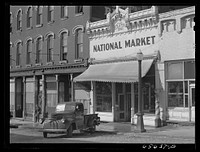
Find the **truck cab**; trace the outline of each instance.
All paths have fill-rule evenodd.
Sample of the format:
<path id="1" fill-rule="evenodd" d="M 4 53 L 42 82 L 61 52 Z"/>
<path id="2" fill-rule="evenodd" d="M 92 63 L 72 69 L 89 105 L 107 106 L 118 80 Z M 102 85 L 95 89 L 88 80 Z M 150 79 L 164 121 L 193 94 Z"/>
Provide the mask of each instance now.
<path id="1" fill-rule="evenodd" d="M 50 118 L 47 118 L 41 122 L 43 125 L 42 129 L 43 135 L 46 139 L 47 135 L 47 133 L 67 133 L 65 134 L 69 137 L 72 137 L 72 134 L 73 130 L 82 130 L 80 131 L 88 130 L 92 132 L 94 132 L 96 129 L 96 125 L 99 125 L 100 123 L 100 117 L 98 117 L 98 114 L 92 114 L 84 115 L 84 108 L 83 103 L 79 102 L 63 102 L 65 103 L 60 103 L 56 106 L 56 110 L 55 111 L 51 116 Z"/>

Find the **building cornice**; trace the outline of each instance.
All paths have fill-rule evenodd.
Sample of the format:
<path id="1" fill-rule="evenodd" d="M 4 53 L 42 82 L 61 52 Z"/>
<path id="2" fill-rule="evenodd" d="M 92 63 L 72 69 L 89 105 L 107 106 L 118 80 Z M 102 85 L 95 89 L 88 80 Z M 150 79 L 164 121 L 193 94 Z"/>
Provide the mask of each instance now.
<path id="1" fill-rule="evenodd" d="M 152 6 L 151 8 L 144 10 L 132 13 L 130 13 L 129 8 L 127 8 L 124 10 L 118 7 L 111 13 L 109 12 L 106 17 L 106 19 L 94 22 L 89 22 L 89 20 L 86 24 L 86 30 L 89 35 L 89 38 L 92 38 L 99 37 L 107 35 L 127 32 L 135 30 L 141 30 L 144 28 L 154 27 L 158 21 L 157 19 L 158 9 L 156 6 Z M 125 28 L 128 30 L 121 30 L 123 31 L 118 30 L 116 26 L 116 24 L 122 24 L 118 26 L 120 26 Z M 117 29 L 117 33 L 116 30 L 116 28 Z"/>
<path id="2" fill-rule="evenodd" d="M 189 7 L 181 9 L 171 11 L 159 14 L 159 20 L 163 20 L 164 19 L 173 17 L 182 15 L 187 14 L 187 15 L 191 13 L 194 14 L 195 12 L 195 6 L 191 6 L 193 7 Z"/>

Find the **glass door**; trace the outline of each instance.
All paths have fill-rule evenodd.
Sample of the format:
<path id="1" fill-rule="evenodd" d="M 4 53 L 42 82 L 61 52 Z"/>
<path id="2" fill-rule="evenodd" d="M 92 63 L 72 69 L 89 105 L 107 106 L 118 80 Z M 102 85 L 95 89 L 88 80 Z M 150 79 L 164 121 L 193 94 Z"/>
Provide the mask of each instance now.
<path id="1" fill-rule="evenodd" d="M 119 108 L 119 121 L 125 121 L 125 101 L 124 94 L 118 94 Z"/>

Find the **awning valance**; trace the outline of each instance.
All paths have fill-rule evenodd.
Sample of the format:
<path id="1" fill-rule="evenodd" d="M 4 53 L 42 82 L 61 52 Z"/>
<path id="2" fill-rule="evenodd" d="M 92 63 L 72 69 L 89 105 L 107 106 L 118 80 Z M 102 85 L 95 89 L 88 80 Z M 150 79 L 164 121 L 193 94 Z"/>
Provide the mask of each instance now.
<path id="1" fill-rule="evenodd" d="M 138 81 L 138 61 L 128 61 L 126 62 L 107 63 L 90 65 L 88 69 L 78 76 L 74 78 L 73 82 L 82 81 L 93 81 L 112 82 L 125 82 L 129 83 Z M 148 59 L 150 60 L 143 60 L 142 63 L 142 77 L 144 77 L 146 75 L 150 68 L 153 62 L 153 59 Z"/>

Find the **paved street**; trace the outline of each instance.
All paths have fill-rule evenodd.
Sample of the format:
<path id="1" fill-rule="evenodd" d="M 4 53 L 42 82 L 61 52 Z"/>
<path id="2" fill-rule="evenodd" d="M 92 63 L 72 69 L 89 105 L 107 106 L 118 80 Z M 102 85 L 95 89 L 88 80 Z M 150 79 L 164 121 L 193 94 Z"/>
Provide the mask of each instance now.
<path id="1" fill-rule="evenodd" d="M 179 143 L 184 144 L 191 143 L 189 144 L 195 143 L 195 138 L 191 137 L 181 136 L 181 134 L 178 136 L 174 136 L 173 138 L 173 130 L 170 131 L 172 131 L 171 135 L 167 136 L 165 135 L 165 131 L 153 132 L 150 131 L 145 133 L 122 132 L 107 131 L 103 131 L 101 127 L 97 127 L 97 131 L 95 133 L 91 134 L 87 132 L 83 133 L 78 132 L 80 131 L 75 131 L 73 132 L 73 136 L 72 138 L 68 138 L 63 134 L 48 134 L 48 138 L 47 139 L 43 138 L 42 133 L 37 130 L 39 129 L 18 128 L 11 128 L 10 131 L 10 143 L 172 143 L 170 144 Z M 189 127 L 185 127 L 186 130 Z"/>

